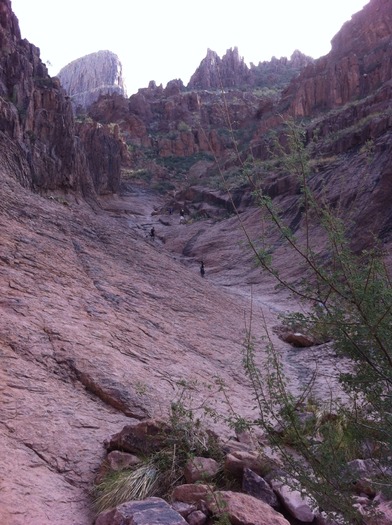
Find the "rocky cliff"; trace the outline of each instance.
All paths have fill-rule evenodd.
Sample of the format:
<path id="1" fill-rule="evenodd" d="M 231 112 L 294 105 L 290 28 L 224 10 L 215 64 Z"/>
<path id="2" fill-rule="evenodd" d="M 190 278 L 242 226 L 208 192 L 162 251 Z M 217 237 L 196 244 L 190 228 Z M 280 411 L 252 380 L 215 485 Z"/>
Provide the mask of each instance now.
<path id="1" fill-rule="evenodd" d="M 292 82 L 284 95 L 285 102 L 290 104 L 290 113 L 296 117 L 307 117 L 319 111 L 323 111 L 341 106 L 347 103 L 362 99 L 373 93 L 391 79 L 392 67 L 391 61 L 392 45 L 391 35 L 392 29 L 392 20 L 391 3 L 387 0 L 376 0 L 368 3 L 361 11 L 357 13 L 343 26 L 341 30 L 332 40 L 332 48 L 331 52 L 314 63 L 307 66 L 297 79 Z"/>
<path id="2" fill-rule="evenodd" d="M 283 57 L 279 59 L 274 57 L 269 61 L 261 62 L 257 65 L 251 63 L 250 68 L 245 64 L 244 58 L 239 56 L 238 47 L 227 50 L 226 54 L 221 59 L 215 51 L 208 50 L 206 56 L 202 61 L 190 80 L 187 87 L 189 89 L 209 89 L 218 90 L 230 88 L 242 89 L 263 88 L 279 88 L 288 84 L 292 78 L 296 77 L 305 66 L 314 62 L 312 58 L 308 57 L 297 50 L 293 54 L 290 59 Z"/>
<path id="3" fill-rule="evenodd" d="M 78 111 L 85 109 L 102 95 L 116 93 L 126 96 L 126 92 L 122 75 L 122 65 L 117 55 L 112 52 L 107 50 L 103 50 L 85 56 L 75 60 L 61 69 L 58 75 L 62 85 L 71 99 Z"/>
<path id="4" fill-rule="evenodd" d="M 19 159 L 12 172 L 23 185 L 41 192 L 56 191 L 79 193 L 92 197 L 108 184 L 100 179 L 111 179 L 111 189 L 118 188 L 120 173 L 119 167 L 115 162 L 101 161 L 109 149 L 123 151 L 122 140 L 109 128 L 89 122 L 76 126 L 70 100 L 57 78 L 50 78 L 45 65 L 41 62 L 38 48 L 21 38 L 17 19 L 12 11 L 10 2 L 5 0 L 0 3 L 0 97 L 1 114 L 0 127 L 0 146 L 3 157 L 12 160 Z M 93 138 L 87 133 L 88 128 L 94 128 Z M 84 144 L 77 135 L 81 137 L 90 137 Z M 107 171 L 103 174 L 104 165 Z"/>
<path id="5" fill-rule="evenodd" d="M 182 181 L 195 184 L 199 183 L 220 185 L 220 170 L 231 180 L 240 182 L 241 163 L 250 155 L 262 161 L 268 157 L 271 147 L 270 137 L 272 132 L 281 137 L 282 123 L 285 119 L 306 117 L 307 140 L 312 142 L 314 161 L 320 174 L 329 170 L 326 159 L 334 159 L 334 171 L 340 171 L 346 180 L 356 179 L 359 170 L 352 173 L 355 158 L 361 147 L 371 148 L 378 161 L 366 169 L 372 172 L 366 179 L 369 189 L 379 177 L 388 180 L 387 150 L 390 138 L 391 118 L 390 106 L 391 94 L 391 28 L 392 4 L 383 0 L 372 0 L 363 10 L 353 16 L 333 39 L 331 53 L 315 61 L 309 60 L 300 53 L 294 53 L 290 60 L 277 59 L 248 68 L 238 54 L 238 49 L 231 50 L 221 59 L 210 49 L 186 89 L 178 79 L 171 82 L 164 88 L 153 83 L 146 89 L 141 89 L 127 101 L 114 97 L 102 99 L 90 108 L 90 116 L 102 123 L 118 122 L 127 143 L 132 146 L 133 170 L 148 174 L 158 187 L 164 183 L 170 188 Z M 359 246 L 363 244 L 365 235 L 360 232 L 361 224 L 378 221 L 366 215 L 365 208 L 359 208 L 354 227 Z M 287 186 L 274 182 L 270 191 L 296 191 L 290 182 Z M 256 75 L 256 70 L 264 75 L 259 77 L 260 86 L 266 81 L 264 88 L 253 86 L 252 74 Z M 348 201 L 353 199 L 348 185 L 342 192 L 346 192 Z M 235 84 L 244 86 L 248 81 L 253 87 L 237 89 Z M 288 87 L 284 80 L 295 71 Z M 352 157 L 351 165 L 344 156 Z M 278 84 L 268 84 L 267 79 L 272 80 Z M 381 230 L 389 231 L 385 223 Z M 226 88 L 222 95 L 222 81 Z"/>
<path id="6" fill-rule="evenodd" d="M 0 407 L 0 470 L 6 474 L 1 481 L 0 507 L 1 525 L 90 525 L 95 521 L 90 491 L 105 456 L 104 442 L 128 424 L 152 415 L 165 417 L 168 407 L 184 393 L 180 385 L 191 384 L 192 404 L 199 407 L 212 398 L 217 414 L 227 410 L 220 388 L 210 390 L 210 379 L 215 376 L 227 384 L 233 411 L 254 418 L 252 397 L 243 369 L 243 336 L 251 318 L 255 342 L 265 340 L 264 325 L 270 330 L 269 340 L 283 356 L 289 382 L 302 391 L 303 381 L 310 385 L 315 370 L 322 369 L 330 382 L 341 362 L 334 354 L 329 362 L 325 347 L 295 351 L 274 334 L 279 315 L 297 307 L 255 266 L 232 208 L 236 205 L 249 236 L 258 242 L 263 218 L 254 203 L 248 182 L 253 178 L 278 205 L 295 235 L 303 235 L 302 195 L 297 179 L 263 163 L 277 136 L 285 147 L 282 118 L 305 114 L 306 145 L 310 154 L 309 185 L 345 218 L 354 248 L 359 250 L 378 240 L 392 267 L 391 160 L 392 151 L 391 76 L 387 58 L 392 3 L 381 0 L 371 0 L 365 11 L 357 14 L 334 39 L 332 53 L 308 67 L 282 91 L 229 89 L 223 98 L 220 90 L 187 89 L 176 79 L 165 88 L 153 84 L 127 99 L 115 93 L 92 104 L 88 117 L 74 119 L 70 100 L 58 81 L 49 77 L 36 47 L 22 39 L 9 0 L 0 0 L 0 214 L 1 236 L 0 271 Z M 300 267 L 286 253 L 279 237 L 272 244 L 280 275 L 302 278 Z M 351 68 L 353 58 L 366 69 L 370 84 L 363 91 L 356 89 L 357 67 Z M 317 226 L 310 231 L 316 254 L 324 254 Z M 330 400 L 329 384 L 315 384 L 316 394 Z M 188 225 L 179 224 L 178 210 L 184 207 Z M 199 261 L 205 261 L 206 277 L 200 278 Z M 329 93 L 323 89 L 323 81 L 337 88 Z M 147 235 L 153 225 L 157 234 L 152 241 Z M 260 356 L 264 347 L 256 343 Z"/>

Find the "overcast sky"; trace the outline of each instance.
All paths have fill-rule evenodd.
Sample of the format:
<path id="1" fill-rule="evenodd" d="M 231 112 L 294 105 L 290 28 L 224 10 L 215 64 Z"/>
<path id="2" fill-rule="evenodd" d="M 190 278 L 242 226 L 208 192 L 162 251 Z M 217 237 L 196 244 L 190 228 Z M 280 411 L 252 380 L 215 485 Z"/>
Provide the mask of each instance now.
<path id="1" fill-rule="evenodd" d="M 47 63 L 50 75 L 55 76 L 60 69 L 75 59 L 100 50 L 109 50 L 117 54 L 123 65 L 123 72 L 129 95 L 148 85 L 151 79 L 165 87 L 168 81 L 180 78 L 186 84 L 205 56 L 208 48 L 223 56 L 227 49 L 236 47 L 247 64 L 291 55 L 296 48 L 315 59 L 329 52 L 331 39 L 351 16 L 367 4 L 368 0 L 199 0 L 193 2 L 183 0 L 11 0 L 13 9 L 19 20 L 22 36 L 40 48 L 42 61 Z"/>

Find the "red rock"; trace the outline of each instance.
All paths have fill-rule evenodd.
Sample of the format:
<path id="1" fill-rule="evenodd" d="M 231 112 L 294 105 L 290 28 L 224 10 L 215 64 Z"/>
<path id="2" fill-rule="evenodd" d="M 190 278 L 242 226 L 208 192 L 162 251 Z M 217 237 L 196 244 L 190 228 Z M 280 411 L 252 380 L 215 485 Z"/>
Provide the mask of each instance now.
<path id="1" fill-rule="evenodd" d="M 202 500 L 206 500 L 212 493 L 213 489 L 211 486 L 203 484 L 183 484 L 185 485 L 180 485 L 174 488 L 171 496 L 173 501 L 180 501 L 185 503 L 192 504 L 198 503 Z"/>
<path id="2" fill-rule="evenodd" d="M 108 454 L 106 460 L 111 470 L 116 471 L 131 467 L 136 465 L 140 463 L 141 459 L 134 455 L 124 452 L 114 450 Z"/>
<path id="3" fill-rule="evenodd" d="M 236 525 L 289 525 L 289 522 L 279 513 L 267 504 L 251 496 L 245 494 L 229 491 L 218 491 L 214 493 L 214 498 L 208 501 L 208 508 L 213 514 L 218 515 L 227 514 L 230 522 Z"/>
<path id="4" fill-rule="evenodd" d="M 217 461 L 211 458 L 195 457 L 188 461 L 185 467 L 184 471 L 184 475 L 187 483 L 191 484 L 201 480 L 208 480 L 214 477 L 219 471 L 220 467 Z"/>
<path id="5" fill-rule="evenodd" d="M 105 445 L 109 451 L 116 450 L 121 450 L 127 452 L 148 454 L 160 450 L 165 444 L 170 433 L 170 428 L 166 422 L 153 419 L 148 419 L 135 424 L 125 426 L 120 432 L 111 437 L 110 441 Z"/>
<path id="6" fill-rule="evenodd" d="M 189 525 L 203 525 L 207 522 L 208 516 L 207 518 L 206 514 L 199 510 L 196 510 L 188 515 L 186 520 Z"/>
<path id="7" fill-rule="evenodd" d="M 260 475 L 264 475 L 266 468 L 266 464 L 260 457 L 256 452 L 248 452 L 239 450 L 227 455 L 225 459 L 225 470 L 231 474 L 242 479 L 244 469 L 247 468 Z"/>

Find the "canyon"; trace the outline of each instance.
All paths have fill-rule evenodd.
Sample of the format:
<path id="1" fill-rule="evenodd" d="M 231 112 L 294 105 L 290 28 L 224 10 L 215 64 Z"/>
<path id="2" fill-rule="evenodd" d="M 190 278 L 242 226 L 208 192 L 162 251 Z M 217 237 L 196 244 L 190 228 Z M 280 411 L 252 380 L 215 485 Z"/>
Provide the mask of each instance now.
<path id="1" fill-rule="evenodd" d="M 84 98 L 77 113 L 62 78 L 50 78 L 35 46 L 22 39 L 10 0 L 0 0 L 0 210 L 1 242 L 0 265 L 1 313 L 0 323 L 1 381 L 0 461 L 1 469 L 0 512 L 2 525 L 92 524 L 95 518 L 91 504 L 91 489 L 105 454 L 104 442 L 131 422 L 167 416 L 185 381 L 191 388 L 193 406 L 209 402 L 220 415 L 227 412 L 226 400 L 217 386 L 218 379 L 227 385 L 232 407 L 243 416 L 254 417 L 252 390 L 242 365 L 244 340 L 250 322 L 256 343 L 258 364 L 263 365 L 265 325 L 282 356 L 294 391 L 298 391 L 317 367 L 323 370 L 315 387 L 321 399 L 330 396 L 340 363 L 323 345 L 297 349 L 278 337 L 279 315 L 299 308 L 287 292 L 275 288 L 275 281 L 256 266 L 243 232 L 257 245 L 262 222 L 261 212 L 243 172 L 248 161 L 267 161 L 273 133 L 284 143 L 284 122 L 300 118 L 309 143 L 313 141 L 310 187 L 339 210 L 345 220 L 354 252 L 370 247 L 375 237 L 382 246 L 386 266 L 391 267 L 392 130 L 391 91 L 392 7 L 389 0 L 372 0 L 333 37 L 331 53 L 314 62 L 298 52 L 288 59 L 246 68 L 235 47 L 221 59 L 211 50 L 186 87 L 175 79 L 164 88 L 154 83 L 127 99 L 123 94 L 118 62 L 113 61 L 118 89 L 93 101 Z M 269 170 L 263 181 L 263 191 L 284 210 L 283 216 L 300 238 L 305 233 L 305 218 L 297 211 L 302 192 L 294 176 Z M 273 239 L 278 270 L 288 278 L 296 280 L 303 270 L 278 239 Z M 319 229 L 315 225 L 309 230 L 316 249 L 324 249 Z M 217 423 L 215 430 L 227 436 L 231 431 Z M 186 224 L 180 224 L 180 209 L 185 211 Z M 198 271 L 202 260 L 206 271 L 203 279 Z M 155 240 L 148 237 L 151 227 L 155 228 Z"/>

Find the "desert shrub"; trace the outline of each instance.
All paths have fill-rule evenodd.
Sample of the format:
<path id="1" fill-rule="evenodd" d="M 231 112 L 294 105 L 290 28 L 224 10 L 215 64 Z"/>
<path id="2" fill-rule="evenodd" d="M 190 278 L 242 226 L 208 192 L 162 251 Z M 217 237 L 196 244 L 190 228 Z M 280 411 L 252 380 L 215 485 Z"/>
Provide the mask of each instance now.
<path id="1" fill-rule="evenodd" d="M 95 487 L 94 494 L 94 505 L 97 512 L 98 513 L 121 504 L 127 501 L 136 500 L 141 500 L 154 495 L 158 494 L 161 481 L 161 474 L 154 462 L 155 461 L 148 461 L 133 469 L 126 469 L 110 473 Z"/>
<path id="2" fill-rule="evenodd" d="M 157 183 L 152 184 L 151 188 L 155 191 L 161 194 L 164 194 L 171 191 L 175 189 L 175 185 L 173 184 L 169 181 L 162 180 L 160 181 L 155 182 Z"/>
<path id="3" fill-rule="evenodd" d="M 353 478 L 346 464 L 353 459 L 371 457 L 379 474 L 373 481 L 378 489 L 389 496 L 392 492 L 391 465 L 392 435 L 392 288 L 389 273 L 383 262 L 383 251 L 377 243 L 360 253 L 353 253 L 343 218 L 339 217 L 339 207 L 332 208 L 310 187 L 309 180 L 311 174 L 309 152 L 306 146 L 305 130 L 291 122 L 286 122 L 287 130 L 283 146 L 279 143 L 274 143 L 274 151 L 280 160 L 274 163 L 274 172 L 292 173 L 298 178 L 301 194 L 297 204 L 303 230 L 294 232 L 285 222 L 284 215 L 269 196 L 249 178 L 262 211 L 263 220 L 269 225 L 261 228 L 269 233 L 257 245 L 248 237 L 248 242 L 260 267 L 275 279 L 278 286 L 290 292 L 301 306 L 301 310 L 285 316 L 285 324 L 318 334 L 328 340 L 339 358 L 344 359 L 347 365 L 338 370 L 336 391 L 329 400 L 317 400 L 312 411 L 307 408 L 317 374 L 304 387 L 299 395 L 292 395 L 280 354 L 274 346 L 267 328 L 264 344 L 265 360 L 261 367 L 256 358 L 256 346 L 249 328 L 244 346 L 244 366 L 251 383 L 260 418 L 249 422 L 249 426 L 260 425 L 271 443 L 279 451 L 290 474 L 325 511 L 340 513 L 347 524 L 363 524 L 365 519 L 354 508 Z M 273 242 L 277 238 L 302 268 L 302 277 L 289 278 L 275 266 Z M 323 233 L 325 256 L 315 248 L 311 230 L 315 224 Z"/>
<path id="4" fill-rule="evenodd" d="M 184 481 L 184 468 L 188 460 L 196 456 L 210 457 L 222 462 L 223 454 L 217 436 L 208 429 L 208 423 L 204 416 L 208 411 L 212 417 L 211 407 L 203 406 L 196 407 L 192 404 L 191 397 L 195 387 L 184 381 L 177 384 L 178 390 L 176 399 L 171 402 L 168 418 L 168 424 L 169 432 L 165 431 L 162 435 L 162 443 L 159 449 L 142 458 L 142 462 L 134 467 L 118 471 L 109 471 L 93 490 L 93 497 L 94 507 L 97 513 L 131 500 L 141 500 L 152 496 L 169 497 L 174 486 Z"/>

